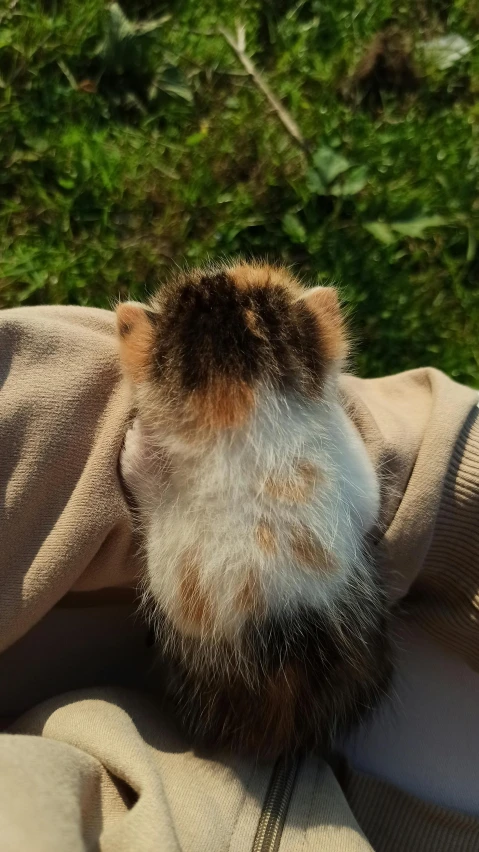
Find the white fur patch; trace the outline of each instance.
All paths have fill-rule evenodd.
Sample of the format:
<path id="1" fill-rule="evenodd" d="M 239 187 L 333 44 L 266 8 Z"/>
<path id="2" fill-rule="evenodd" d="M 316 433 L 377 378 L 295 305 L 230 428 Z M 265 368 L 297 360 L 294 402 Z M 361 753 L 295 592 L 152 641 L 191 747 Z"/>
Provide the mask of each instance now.
<path id="1" fill-rule="evenodd" d="M 237 604 L 247 579 L 253 577 L 266 611 L 274 614 L 306 605 L 334 612 L 336 601 L 351 587 L 351 597 L 359 587 L 364 595 L 375 594 L 362 548 L 364 537 L 378 516 L 379 488 L 374 469 L 356 429 L 338 403 L 332 381 L 325 388 L 321 402 L 277 395 L 265 388 L 256 391 L 256 408 L 248 423 L 240 429 L 210 436 L 210 440 L 196 446 L 173 434 L 145 436 L 140 423 L 128 434 L 121 463 L 123 475 L 137 500 L 146 543 L 148 586 L 155 603 L 184 633 L 195 629 L 181 621 L 181 573 L 186 553 L 199 570 L 199 590 L 206 595 L 213 611 L 213 634 L 231 639 L 239 635 L 248 613 Z M 272 497 L 263 486 L 269 480 L 296 481 L 299 460 L 317 468 L 319 475 L 306 499 L 297 503 Z M 334 571 L 306 564 L 291 549 L 291 533 L 299 525 L 308 529 L 334 559 Z M 273 553 L 262 547 L 255 530 L 264 521 L 272 532 L 277 546 Z"/>

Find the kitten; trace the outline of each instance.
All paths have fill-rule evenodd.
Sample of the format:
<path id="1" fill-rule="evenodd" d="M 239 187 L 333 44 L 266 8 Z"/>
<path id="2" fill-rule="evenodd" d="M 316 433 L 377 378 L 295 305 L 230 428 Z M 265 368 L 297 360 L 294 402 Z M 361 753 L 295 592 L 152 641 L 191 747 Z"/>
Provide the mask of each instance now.
<path id="1" fill-rule="evenodd" d="M 189 732 L 199 740 L 269 756 L 306 747 L 326 750 L 374 705 L 387 690 L 391 669 L 385 597 L 365 540 L 378 517 L 380 487 L 363 443 L 339 402 L 338 378 L 347 353 L 347 341 L 336 290 L 322 287 L 306 290 L 283 269 L 266 265 L 238 263 L 184 273 L 162 287 L 147 306 L 127 302 L 116 307 L 121 360 L 133 390 L 138 416 L 127 435 L 121 459 L 122 475 L 137 504 L 146 557 L 146 588 L 161 645 L 171 670 L 171 684 L 178 712 Z"/>

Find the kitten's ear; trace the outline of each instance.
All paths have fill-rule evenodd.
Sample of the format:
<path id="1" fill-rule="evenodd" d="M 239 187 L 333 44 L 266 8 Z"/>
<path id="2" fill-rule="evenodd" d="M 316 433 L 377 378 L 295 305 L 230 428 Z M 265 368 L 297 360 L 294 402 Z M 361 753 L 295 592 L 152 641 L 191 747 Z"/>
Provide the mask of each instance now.
<path id="1" fill-rule="evenodd" d="M 346 358 L 348 350 L 348 344 L 344 319 L 341 308 L 337 291 L 334 287 L 317 286 L 305 291 L 300 298 L 314 314 L 320 327 L 321 337 L 326 350 L 325 355 L 332 360 L 341 361 Z"/>
<path id="2" fill-rule="evenodd" d="M 342 321 L 341 310 L 337 291 L 334 287 L 316 286 L 305 291 L 302 297 L 307 304 L 316 313 L 322 315 L 326 314 L 337 321 Z"/>
<path id="3" fill-rule="evenodd" d="M 147 380 L 152 359 L 152 355 L 155 338 L 154 325 L 149 317 L 150 313 L 146 307 L 140 303 L 134 302 L 125 302 L 118 305 L 116 309 L 117 329 L 120 345 L 120 357 L 124 371 L 133 382 L 139 383 Z"/>

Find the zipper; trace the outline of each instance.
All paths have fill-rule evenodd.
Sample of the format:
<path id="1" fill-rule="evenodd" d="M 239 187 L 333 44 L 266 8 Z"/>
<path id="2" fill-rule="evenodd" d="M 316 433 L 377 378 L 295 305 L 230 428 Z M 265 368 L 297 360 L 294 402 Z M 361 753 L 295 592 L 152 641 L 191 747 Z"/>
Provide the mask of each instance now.
<path id="1" fill-rule="evenodd" d="M 299 765 L 299 758 L 292 758 L 280 757 L 275 765 L 264 803 L 253 845 L 252 852 L 277 852 L 280 844 L 285 821 L 298 769 Z"/>

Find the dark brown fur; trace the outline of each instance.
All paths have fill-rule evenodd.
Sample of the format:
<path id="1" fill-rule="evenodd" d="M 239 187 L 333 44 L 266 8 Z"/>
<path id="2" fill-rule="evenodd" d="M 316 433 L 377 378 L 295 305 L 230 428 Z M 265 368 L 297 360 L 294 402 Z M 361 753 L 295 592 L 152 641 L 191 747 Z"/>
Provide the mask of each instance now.
<path id="1" fill-rule="evenodd" d="M 321 328 L 321 318 L 299 297 L 305 292 L 285 274 L 271 268 L 270 274 L 263 268 L 256 269 L 245 264 L 231 270 L 226 267 L 220 271 L 187 273 L 162 288 L 151 304 L 156 339 L 152 372 L 160 382 L 169 377 L 185 394 L 208 393 L 220 378 L 226 384 L 252 386 L 259 379 L 266 379 L 276 388 L 297 390 L 312 396 L 320 394 L 329 355 L 327 330 Z"/>
<path id="2" fill-rule="evenodd" d="M 327 751 L 375 708 L 388 689 L 392 667 L 384 600 L 383 613 L 378 615 L 377 605 L 365 602 L 363 607 L 366 618 L 360 625 L 356 610 L 345 601 L 335 617 L 331 618 L 311 608 L 303 607 L 293 614 L 251 619 L 244 637 L 244 651 L 248 666 L 246 671 L 220 666 L 191 667 L 174 654 L 170 655 L 172 698 L 187 731 L 197 743 L 212 746 L 224 746 L 266 758 L 305 749 Z M 163 628 L 170 640 L 176 629 L 165 620 Z"/>

